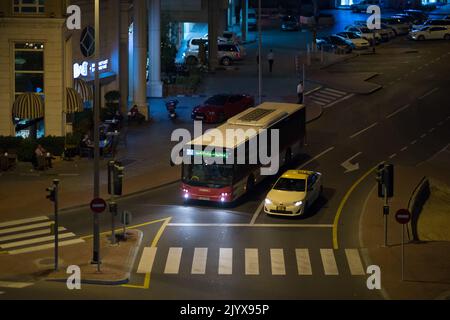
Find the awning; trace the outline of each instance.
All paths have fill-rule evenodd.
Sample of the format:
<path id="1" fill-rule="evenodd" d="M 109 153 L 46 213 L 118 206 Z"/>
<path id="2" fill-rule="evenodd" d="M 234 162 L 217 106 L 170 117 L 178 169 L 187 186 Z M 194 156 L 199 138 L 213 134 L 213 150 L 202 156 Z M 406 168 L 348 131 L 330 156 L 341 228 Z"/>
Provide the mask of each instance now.
<path id="1" fill-rule="evenodd" d="M 71 114 L 79 112 L 81 112 L 84 110 L 83 103 L 82 99 L 80 95 L 75 89 L 71 88 L 66 88 L 66 102 L 65 111 L 67 114 Z"/>
<path id="2" fill-rule="evenodd" d="M 13 118 L 26 119 L 30 119 L 30 120 L 42 118 L 44 117 L 44 103 L 41 97 L 34 93 L 25 93 L 18 96 L 13 105 L 12 114 Z"/>
<path id="3" fill-rule="evenodd" d="M 91 88 L 84 80 L 80 79 L 74 79 L 74 88 L 80 95 L 83 102 L 91 101 L 93 100 L 93 96 Z"/>

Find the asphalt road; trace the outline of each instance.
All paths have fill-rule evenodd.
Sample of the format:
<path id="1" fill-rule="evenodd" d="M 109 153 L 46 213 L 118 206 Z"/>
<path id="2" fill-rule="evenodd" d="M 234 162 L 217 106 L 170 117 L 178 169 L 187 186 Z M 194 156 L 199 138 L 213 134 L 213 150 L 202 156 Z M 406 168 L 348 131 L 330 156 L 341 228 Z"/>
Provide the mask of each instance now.
<path id="1" fill-rule="evenodd" d="M 81 291 L 68 291 L 63 284 L 40 282 L 23 289 L 5 289 L 0 298 L 117 299 L 383 299 L 383 291 L 369 291 L 366 286 L 367 275 L 355 275 L 347 254 L 355 253 L 345 249 L 357 249 L 362 265 L 367 267 L 359 240 L 359 219 L 362 203 L 375 182 L 373 173 L 361 178 L 381 161 L 413 166 L 431 157 L 449 143 L 450 127 L 449 95 L 450 81 L 450 42 L 438 41 L 416 43 L 400 38 L 378 49 L 378 54 L 361 56 L 328 68 L 330 72 L 374 71 L 380 73 L 374 80 L 384 88 L 368 96 L 356 95 L 327 109 L 320 119 L 308 125 L 308 144 L 295 166 L 321 171 L 324 176 L 324 195 L 307 216 L 294 219 L 269 217 L 262 213 L 260 205 L 272 182 L 267 180 L 250 196 L 234 207 L 222 208 L 204 204 L 182 205 L 178 184 L 169 185 L 119 202 L 120 208 L 133 212 L 133 225 L 164 218 L 172 218 L 159 240 L 149 288 L 143 287 L 145 275 L 133 273 L 130 283 L 133 287 L 108 287 L 84 285 Z M 90 234 L 90 212 L 86 209 L 65 213 L 60 223 L 81 237 Z M 193 257 L 197 247 L 198 254 L 207 250 L 206 263 L 198 274 L 192 274 Z M 141 257 L 143 248 L 150 245 L 156 235 L 156 228 L 143 227 L 144 241 L 135 265 L 136 269 Z M 245 265 L 246 249 L 249 259 L 256 253 L 258 264 Z M 102 230 L 108 230 L 109 218 L 106 214 L 102 219 Z M 356 168 L 349 172 L 341 165 L 347 161 Z M 309 258 L 311 264 L 298 262 L 299 257 Z M 246 271 L 258 274 L 246 275 Z M 353 193 L 347 194 L 353 186 Z"/>

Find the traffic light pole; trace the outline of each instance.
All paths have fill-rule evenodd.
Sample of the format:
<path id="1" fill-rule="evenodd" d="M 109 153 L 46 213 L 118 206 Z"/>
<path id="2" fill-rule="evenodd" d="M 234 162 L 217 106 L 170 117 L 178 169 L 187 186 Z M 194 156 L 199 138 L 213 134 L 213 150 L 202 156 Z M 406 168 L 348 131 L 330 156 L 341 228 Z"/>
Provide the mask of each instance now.
<path id="1" fill-rule="evenodd" d="M 54 249 L 55 263 L 55 271 L 58 271 L 59 267 L 59 231 L 58 233 L 59 227 L 59 220 L 58 216 L 59 204 L 59 196 L 58 191 L 59 181 L 60 180 L 57 179 L 53 180 L 53 185 L 55 197 L 54 202 L 54 222 L 55 244 Z"/>
<path id="2" fill-rule="evenodd" d="M 387 247 L 388 245 L 388 222 L 389 206 L 388 201 L 387 188 L 385 184 L 383 185 L 384 193 L 384 213 L 383 211 L 384 219 L 384 246 Z"/>

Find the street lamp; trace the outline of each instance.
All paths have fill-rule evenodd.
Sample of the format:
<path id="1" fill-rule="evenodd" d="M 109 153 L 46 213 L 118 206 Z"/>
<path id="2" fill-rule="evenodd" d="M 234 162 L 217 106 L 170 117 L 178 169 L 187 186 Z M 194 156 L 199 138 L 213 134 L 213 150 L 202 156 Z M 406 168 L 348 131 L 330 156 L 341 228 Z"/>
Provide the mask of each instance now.
<path id="1" fill-rule="evenodd" d="M 258 58 L 258 94 L 259 104 L 262 104 L 262 54 L 261 56 L 262 50 L 262 36 L 261 15 L 261 0 L 258 0 Z"/>
<path id="2" fill-rule="evenodd" d="M 100 197 L 100 145 L 99 129 L 100 119 L 100 101 L 101 103 L 100 94 L 99 72 L 100 48 L 100 0 L 95 0 L 95 53 L 94 57 L 95 63 L 95 76 L 94 85 L 95 89 L 94 96 L 94 166 L 94 191 L 93 198 L 96 199 Z M 99 218 L 99 214 L 94 212 L 93 221 L 93 255 L 92 264 L 97 264 L 98 270 L 100 272 L 100 239 Z"/>

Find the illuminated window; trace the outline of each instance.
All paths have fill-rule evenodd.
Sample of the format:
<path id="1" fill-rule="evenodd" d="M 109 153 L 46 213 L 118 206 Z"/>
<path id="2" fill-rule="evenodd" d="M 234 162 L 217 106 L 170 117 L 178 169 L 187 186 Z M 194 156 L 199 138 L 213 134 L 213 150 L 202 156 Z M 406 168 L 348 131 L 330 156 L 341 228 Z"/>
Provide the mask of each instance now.
<path id="1" fill-rule="evenodd" d="M 14 13 L 32 14 L 43 13 L 45 12 L 45 0 L 13 0 L 13 7 Z"/>
<path id="2" fill-rule="evenodd" d="M 35 42 L 27 42 L 25 43 L 15 43 L 14 49 L 15 65 L 14 71 L 15 75 L 15 93 L 16 97 L 22 93 L 31 92 L 44 96 L 44 44 Z"/>

